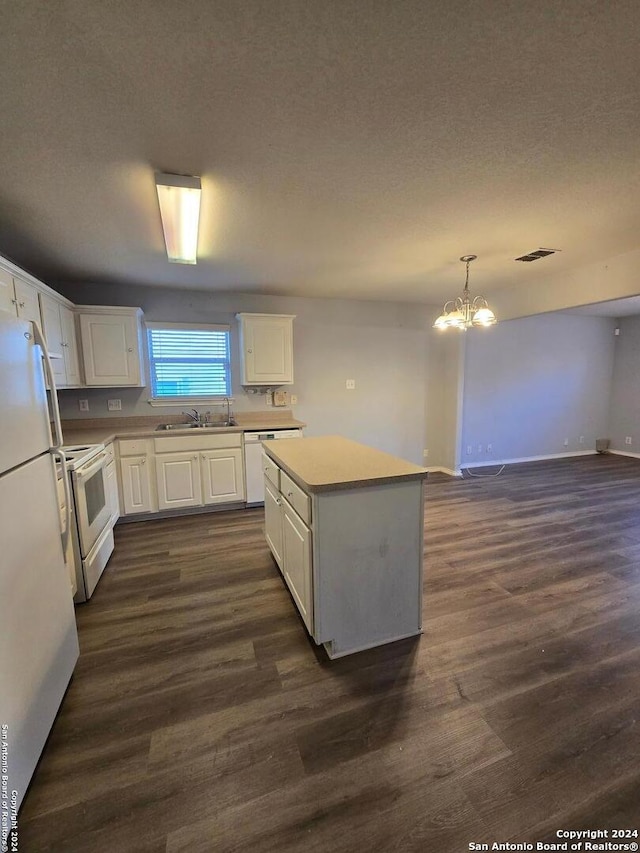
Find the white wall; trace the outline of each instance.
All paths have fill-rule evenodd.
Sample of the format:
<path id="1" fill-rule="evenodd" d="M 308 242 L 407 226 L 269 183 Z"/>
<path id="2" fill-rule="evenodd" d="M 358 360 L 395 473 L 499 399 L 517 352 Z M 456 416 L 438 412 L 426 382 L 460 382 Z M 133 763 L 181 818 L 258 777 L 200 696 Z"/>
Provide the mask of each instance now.
<path id="1" fill-rule="evenodd" d="M 408 304 L 277 297 L 243 294 L 215 294 L 159 288 L 87 285 L 61 287 L 62 292 L 78 304 L 104 304 L 141 306 L 148 321 L 231 323 L 232 335 L 232 378 L 235 411 L 266 409 L 263 396 L 246 394 L 239 383 L 239 351 L 235 312 L 294 313 L 294 357 L 295 385 L 286 388 L 299 397 L 293 414 L 308 424 L 307 435 L 339 433 L 422 465 L 426 426 L 426 368 L 428 357 L 428 329 L 436 309 Z M 78 399 L 89 399 L 89 417 L 113 417 L 179 412 L 180 408 L 151 408 L 148 404 L 148 389 L 62 390 L 60 396 L 63 419 L 88 417 L 78 409 Z M 122 412 L 107 412 L 107 398 L 121 398 Z M 355 379 L 356 391 L 346 391 L 345 379 Z"/>
<path id="2" fill-rule="evenodd" d="M 425 466 L 441 468 L 451 473 L 457 470 L 461 435 L 461 419 L 464 389 L 464 367 L 465 335 L 454 330 L 430 330 L 429 345 L 429 356 L 427 367 L 427 447 L 429 454 L 425 462 Z"/>
<path id="3" fill-rule="evenodd" d="M 611 449 L 640 454 L 640 316 L 621 318 L 616 323 L 620 330 L 620 335 L 615 338 L 615 354 L 608 436 L 611 441 Z M 633 442 L 630 446 L 625 444 L 625 436 L 630 436 Z"/>
<path id="4" fill-rule="evenodd" d="M 470 330 L 466 342 L 464 403 L 462 430 L 462 464 L 517 459 L 595 449 L 595 438 L 607 437 L 609 404 L 615 343 L 613 332 L 615 324 L 613 319 L 562 314 L 550 314 L 502 322 L 490 330 Z M 493 448 L 491 454 L 485 451 L 489 442 Z M 564 438 L 569 438 L 569 446 L 564 446 Z M 584 436 L 584 443 L 580 445 L 579 436 Z M 467 446 L 473 451 L 467 455 Z"/>

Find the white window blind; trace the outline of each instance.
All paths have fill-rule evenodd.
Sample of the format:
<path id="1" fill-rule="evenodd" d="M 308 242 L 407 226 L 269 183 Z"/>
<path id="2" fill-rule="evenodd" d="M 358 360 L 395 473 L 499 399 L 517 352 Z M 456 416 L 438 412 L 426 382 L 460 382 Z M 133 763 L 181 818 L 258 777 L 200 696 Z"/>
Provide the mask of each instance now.
<path id="1" fill-rule="evenodd" d="M 230 364 L 229 327 L 189 326 L 178 324 L 149 324 L 147 328 L 152 392 L 153 399 L 184 398 L 206 398 L 220 396 L 230 396 Z"/>

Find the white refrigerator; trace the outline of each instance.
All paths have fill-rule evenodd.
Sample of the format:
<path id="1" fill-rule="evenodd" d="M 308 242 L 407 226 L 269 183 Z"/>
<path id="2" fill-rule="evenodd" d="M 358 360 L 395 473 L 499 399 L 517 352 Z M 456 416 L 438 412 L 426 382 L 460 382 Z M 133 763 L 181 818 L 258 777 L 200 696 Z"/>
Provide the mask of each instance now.
<path id="1" fill-rule="evenodd" d="M 2 762 L 0 797 L 1 839 L 5 842 L 7 827 L 21 803 L 71 677 L 79 652 L 69 573 L 64 561 L 53 455 L 62 441 L 53 376 L 48 375 L 56 426 L 54 441 L 51 436 L 44 375 L 48 363 L 39 329 L 32 323 L 21 321 L 0 310 L 0 757 Z"/>

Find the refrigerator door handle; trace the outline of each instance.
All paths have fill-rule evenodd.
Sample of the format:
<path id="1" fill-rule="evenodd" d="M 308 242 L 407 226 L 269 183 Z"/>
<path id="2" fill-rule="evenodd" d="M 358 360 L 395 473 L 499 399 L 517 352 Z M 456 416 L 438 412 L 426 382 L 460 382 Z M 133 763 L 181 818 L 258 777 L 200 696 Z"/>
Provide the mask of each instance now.
<path id="1" fill-rule="evenodd" d="M 70 535 L 71 513 L 71 491 L 69 483 L 69 474 L 65 457 L 65 453 L 61 450 L 53 448 L 51 452 L 59 461 L 61 465 L 63 483 L 65 499 L 65 527 L 61 534 L 64 558 L 67 562 L 67 549 Z"/>
<path id="2" fill-rule="evenodd" d="M 63 446 L 63 440 L 59 407 L 57 395 L 57 390 L 53 370 L 47 348 L 46 342 L 42 332 L 38 324 L 34 320 L 33 325 L 35 343 L 40 346 L 45 366 L 45 371 L 49 385 L 51 403 L 55 432 L 55 436 L 53 448 L 57 449 Z M 67 470 L 63 459 L 65 466 L 63 470 Z"/>

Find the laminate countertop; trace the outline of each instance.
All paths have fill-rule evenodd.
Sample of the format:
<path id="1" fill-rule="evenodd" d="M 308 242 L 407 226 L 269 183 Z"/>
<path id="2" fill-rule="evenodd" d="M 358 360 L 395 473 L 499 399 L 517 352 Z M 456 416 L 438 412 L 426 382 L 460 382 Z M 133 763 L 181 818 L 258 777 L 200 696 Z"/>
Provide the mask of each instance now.
<path id="1" fill-rule="evenodd" d="M 263 442 L 263 448 L 267 454 L 307 492 L 319 492 L 362 487 L 405 480 L 420 480 L 426 478 L 427 470 L 397 457 L 340 436 L 326 436 Z"/>
<path id="2" fill-rule="evenodd" d="M 157 425 L 162 423 L 177 422 L 176 417 L 169 416 L 153 418 L 130 418 L 62 421 L 64 445 L 107 444 L 116 439 L 120 439 L 180 436 L 197 434 L 240 433 L 257 431 L 264 432 L 279 429 L 303 429 L 307 424 L 284 414 L 254 412 L 235 416 L 238 422 L 236 426 L 197 430 L 187 428 L 164 431 L 156 431 Z"/>

